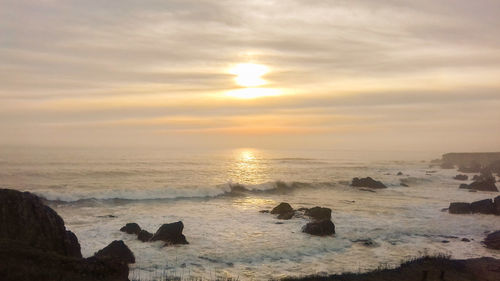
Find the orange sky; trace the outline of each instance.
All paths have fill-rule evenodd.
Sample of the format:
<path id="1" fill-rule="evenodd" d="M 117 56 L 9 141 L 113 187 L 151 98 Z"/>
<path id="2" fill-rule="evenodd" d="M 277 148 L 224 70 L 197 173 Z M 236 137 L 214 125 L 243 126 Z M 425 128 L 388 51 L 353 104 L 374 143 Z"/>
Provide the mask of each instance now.
<path id="1" fill-rule="evenodd" d="M 7 145 L 116 146 L 120 145 L 250 147 L 433 150 L 500 150 L 500 16 L 500 2 L 491 0 L 357 1 L 214 1 L 48 1 L 6 0 L 0 4 L 0 144 Z"/>

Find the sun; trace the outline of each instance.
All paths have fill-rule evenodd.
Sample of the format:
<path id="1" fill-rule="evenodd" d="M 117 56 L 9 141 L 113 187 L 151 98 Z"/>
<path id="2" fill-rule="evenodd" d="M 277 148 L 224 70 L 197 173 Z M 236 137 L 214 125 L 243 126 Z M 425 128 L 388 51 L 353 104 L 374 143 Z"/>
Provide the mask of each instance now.
<path id="1" fill-rule="evenodd" d="M 269 68 L 264 65 L 251 63 L 242 63 L 237 65 L 228 71 L 231 74 L 236 75 L 235 82 L 239 85 L 245 87 L 256 87 L 264 85 L 268 82 L 260 77 L 269 72 Z"/>

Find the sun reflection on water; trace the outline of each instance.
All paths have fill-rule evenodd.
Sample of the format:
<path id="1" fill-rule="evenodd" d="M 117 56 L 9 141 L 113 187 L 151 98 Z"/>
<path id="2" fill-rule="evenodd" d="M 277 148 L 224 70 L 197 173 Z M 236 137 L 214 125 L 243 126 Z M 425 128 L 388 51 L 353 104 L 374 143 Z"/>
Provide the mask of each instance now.
<path id="1" fill-rule="evenodd" d="M 258 154 L 258 152 L 252 149 L 243 149 L 236 152 L 235 158 L 229 173 L 230 180 L 235 183 L 246 184 L 260 184 L 265 182 L 270 179 L 267 179 L 268 173 L 268 168 L 264 160 Z"/>

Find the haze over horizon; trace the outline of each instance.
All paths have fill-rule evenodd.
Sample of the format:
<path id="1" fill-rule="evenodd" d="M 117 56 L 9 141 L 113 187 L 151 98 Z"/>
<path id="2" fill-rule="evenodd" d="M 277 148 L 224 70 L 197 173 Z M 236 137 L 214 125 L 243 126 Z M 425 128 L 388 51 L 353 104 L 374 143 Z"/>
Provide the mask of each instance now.
<path id="1" fill-rule="evenodd" d="M 124 1 L 0 0 L 0 145 L 111 146 L 322 148 L 391 150 L 500 151 L 500 16 L 500 2 L 492 0 L 400 1 L 385 0 L 381 1 L 230 1 L 218 0 L 196 1 Z"/>

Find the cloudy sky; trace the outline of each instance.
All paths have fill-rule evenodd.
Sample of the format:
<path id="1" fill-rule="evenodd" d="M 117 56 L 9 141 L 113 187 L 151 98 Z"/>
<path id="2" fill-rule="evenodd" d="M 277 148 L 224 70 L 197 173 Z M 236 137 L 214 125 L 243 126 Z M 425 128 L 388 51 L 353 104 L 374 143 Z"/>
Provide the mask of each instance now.
<path id="1" fill-rule="evenodd" d="M 481 151 L 500 150 L 500 0 L 347 1 L 321 0 L 242 1 L 210 0 L 201 1 L 139 0 L 104 1 L 100 0 L 0 0 L 0 145 L 123 145 L 247 147 L 315 147 L 322 148 Z M 239 64 L 266 70 L 257 78 L 252 67 L 235 72 Z M 237 78 L 260 79 L 257 85 L 246 85 Z"/>

